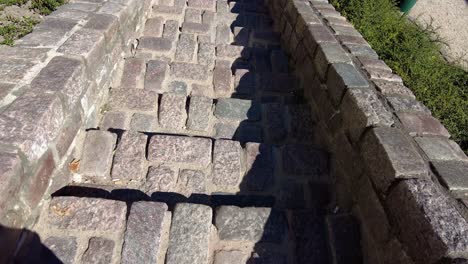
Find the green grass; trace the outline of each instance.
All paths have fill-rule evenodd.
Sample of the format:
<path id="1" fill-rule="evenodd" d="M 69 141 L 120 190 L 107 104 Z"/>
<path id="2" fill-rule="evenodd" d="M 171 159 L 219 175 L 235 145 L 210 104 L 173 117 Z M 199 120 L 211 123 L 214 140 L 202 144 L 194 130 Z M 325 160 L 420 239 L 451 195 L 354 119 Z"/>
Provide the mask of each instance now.
<path id="1" fill-rule="evenodd" d="M 460 144 L 463 150 L 468 154 L 468 73 L 455 65 L 447 63 L 440 53 L 442 42 L 437 36 L 430 25 L 420 26 L 408 20 L 406 16 L 401 15 L 393 0 L 332 0 L 332 4 L 356 27 L 379 55 L 397 74 L 401 76 L 405 83 L 415 94 L 418 100 L 422 101 L 447 128 L 456 142 Z"/>
<path id="2" fill-rule="evenodd" d="M 21 19 L 17 19 L 9 18 L 8 20 L 10 23 L 4 26 L 0 26 L 0 36 L 4 36 L 4 41 L 0 43 L 6 45 L 13 46 L 15 40 L 22 37 L 31 32 L 33 28 L 39 21 L 28 17 Z"/>
<path id="3" fill-rule="evenodd" d="M 9 6 L 13 5 L 17 5 L 19 6 L 24 4 L 28 1 L 26 0 L 0 0 L 0 5 Z"/>
<path id="4" fill-rule="evenodd" d="M 32 8 L 39 11 L 39 13 L 43 15 L 47 15 L 51 13 L 55 10 L 66 2 L 66 0 L 32 0 Z"/>

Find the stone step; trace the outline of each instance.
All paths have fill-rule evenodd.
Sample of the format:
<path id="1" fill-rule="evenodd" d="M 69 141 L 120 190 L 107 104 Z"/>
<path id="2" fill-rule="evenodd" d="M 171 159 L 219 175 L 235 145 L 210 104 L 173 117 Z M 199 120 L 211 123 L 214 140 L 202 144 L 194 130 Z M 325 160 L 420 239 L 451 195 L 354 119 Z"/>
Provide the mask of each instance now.
<path id="1" fill-rule="evenodd" d="M 124 184 L 151 196 L 161 193 L 170 192 L 188 197 L 194 194 L 210 195 L 214 193 L 223 193 L 243 195 L 253 194 L 276 197 L 277 205 L 287 208 L 304 208 L 325 204 L 327 200 L 327 187 L 330 183 L 328 154 L 312 145 L 292 144 L 278 145 L 250 142 L 243 144 L 239 141 L 161 134 L 150 135 L 134 132 L 125 132 L 120 135 L 117 143 L 117 135 L 107 131 L 90 131 L 87 136 L 90 140 L 85 142 L 79 170 L 74 175 L 75 183 L 86 183 L 107 185 L 116 188 Z M 94 159 L 113 161 L 113 164 L 102 162 L 95 166 Z M 95 144 L 99 140 L 100 144 Z"/>
<path id="2" fill-rule="evenodd" d="M 46 261 L 51 264 L 59 261 L 65 263 L 169 263 L 221 264 L 242 263 L 287 263 L 294 258 L 306 261 L 315 260 L 327 260 L 327 258 L 320 258 L 305 251 L 304 245 L 315 254 L 325 254 L 327 245 L 326 237 L 321 235 L 325 230 L 320 223 L 324 223 L 324 216 L 302 212 L 291 212 L 269 207 L 241 207 L 229 205 L 212 206 L 192 203 L 178 203 L 171 209 L 164 203 L 149 201 L 122 201 L 97 198 L 66 196 L 53 197 L 43 212 L 34 231 L 38 233 L 28 234 L 18 250 L 17 259 L 23 261 Z"/>

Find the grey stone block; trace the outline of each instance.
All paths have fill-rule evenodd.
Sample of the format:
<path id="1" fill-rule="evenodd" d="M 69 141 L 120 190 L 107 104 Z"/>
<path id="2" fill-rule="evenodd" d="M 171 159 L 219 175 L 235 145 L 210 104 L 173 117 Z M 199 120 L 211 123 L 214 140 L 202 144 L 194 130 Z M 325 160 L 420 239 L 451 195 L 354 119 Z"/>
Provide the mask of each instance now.
<path id="1" fill-rule="evenodd" d="M 418 101 L 414 99 L 409 97 L 393 96 L 387 96 L 386 98 L 389 102 L 393 109 L 397 112 L 416 112 L 425 113 L 430 115 L 431 113 L 430 111 L 425 105 Z"/>
<path id="2" fill-rule="evenodd" d="M 108 104 L 111 109 L 120 110 L 126 109 L 131 110 L 135 110 L 153 112 L 157 111 L 158 105 L 158 101 L 159 95 L 154 91 L 139 89 L 113 89 L 110 93 Z"/>
<path id="3" fill-rule="evenodd" d="M 198 60 L 198 64 L 209 66 L 213 65 L 215 60 L 215 44 L 212 43 L 200 42 L 198 46 L 198 54 L 197 58 Z"/>
<path id="4" fill-rule="evenodd" d="M 242 251 L 234 250 L 229 251 L 225 250 L 223 250 L 215 253 L 214 262 L 214 264 L 242 264 L 246 263 L 247 257 Z"/>
<path id="5" fill-rule="evenodd" d="M 385 193 L 390 185 L 398 179 L 419 178 L 428 178 L 428 168 L 424 161 L 417 151 L 410 138 L 402 131 L 398 129 L 388 128 L 374 128 L 365 135 L 362 141 L 361 150 L 361 154 L 369 170 L 372 180 L 379 191 Z"/>
<path id="6" fill-rule="evenodd" d="M 404 180 L 394 187 L 386 200 L 386 206 L 389 215 L 399 239 L 406 248 L 408 255 L 417 263 L 435 263 L 445 257 L 449 257 L 464 256 L 468 250 L 468 225 L 467 221 L 456 208 L 450 198 L 435 183 L 430 180 L 415 180 Z"/>
<path id="7" fill-rule="evenodd" d="M 104 130 L 112 129 L 116 129 L 127 130 L 127 113 L 123 112 L 107 112 L 104 116 L 100 127 Z"/>
<path id="8" fill-rule="evenodd" d="M 149 18 L 146 22 L 144 32 L 143 34 L 146 36 L 158 37 L 162 36 L 163 29 L 164 23 L 164 18 L 162 17 L 157 17 L 153 18 Z"/>
<path id="9" fill-rule="evenodd" d="M 468 161 L 468 157 L 464 153 L 463 151 L 457 143 L 451 140 L 445 138 L 437 137 L 416 137 L 415 139 L 419 145 L 431 161 L 432 160 L 451 160 Z"/>
<path id="10" fill-rule="evenodd" d="M 362 263 L 361 249 L 360 244 L 360 232 L 358 222 L 350 215 L 343 214 L 341 215 L 331 215 L 327 217 L 328 236 L 330 237 L 331 254 L 333 258 L 333 263 L 341 264 L 348 263 L 353 263 L 357 264 Z"/>
<path id="11" fill-rule="evenodd" d="M 0 176 L 1 174 L 0 183 L 0 191 L 3 195 L 0 198 L 0 210 L 4 212 L 4 210 L 18 191 L 21 185 L 24 173 L 24 169 L 19 155 L 10 153 L 6 153 L 2 152 L 0 155 Z"/>
<path id="12" fill-rule="evenodd" d="M 158 120 L 157 115 L 152 115 L 137 113 L 135 113 L 132 117 L 130 124 L 130 128 L 132 131 L 145 132 L 155 132 L 158 122 Z"/>
<path id="13" fill-rule="evenodd" d="M 341 47 L 338 43 L 328 43 L 319 43 L 315 54 L 314 63 L 315 69 L 322 80 L 325 80 L 329 65 L 335 63 L 351 63 L 351 59 L 347 54 Z"/>
<path id="14" fill-rule="evenodd" d="M 285 138 L 287 134 L 285 119 L 285 114 L 284 107 L 277 103 L 273 103 L 264 105 L 264 111 L 265 125 L 266 123 L 265 130 L 267 138 L 270 142 L 280 141 Z"/>
<path id="15" fill-rule="evenodd" d="M 284 172 L 292 176 L 306 176 L 315 181 L 327 181 L 328 179 L 329 166 L 328 155 L 324 152 L 310 147 L 305 145 L 287 145 L 282 149 L 283 168 Z"/>
<path id="16" fill-rule="evenodd" d="M 399 112 L 397 115 L 406 131 L 410 133 L 410 135 L 415 136 L 441 136 L 449 138 L 450 134 L 444 126 L 440 122 L 440 121 L 430 115 L 426 114 L 410 113 Z"/>
<path id="17" fill-rule="evenodd" d="M 178 184 L 180 188 L 182 188 L 183 191 L 187 193 L 195 193 L 199 194 L 202 193 L 206 193 L 207 189 L 207 181 L 206 176 L 202 171 L 192 170 L 182 170 L 180 173 L 178 180 Z"/>
<path id="18" fill-rule="evenodd" d="M 214 113 L 217 118 L 240 121 L 247 120 L 255 121 L 260 119 L 261 113 L 260 105 L 258 103 L 247 100 L 238 99 L 232 98 L 220 98 L 217 103 Z"/>
<path id="19" fill-rule="evenodd" d="M 193 59 L 195 51 L 196 45 L 196 43 L 195 36 L 191 34 L 187 34 L 183 33 L 184 34 L 181 34 L 178 41 L 176 50 L 175 55 L 175 60 L 178 61 L 187 62 L 191 62 Z"/>
<path id="20" fill-rule="evenodd" d="M 415 99 L 415 97 L 411 90 L 403 85 L 402 83 L 385 81 L 379 80 L 373 80 L 373 82 L 378 90 L 384 94 L 385 95 L 398 95 L 405 96 L 410 98 Z"/>
<path id="21" fill-rule="evenodd" d="M 146 169 L 145 153 L 147 141 L 147 136 L 141 133 L 128 131 L 123 134 L 115 153 L 111 176 L 113 181 L 141 181 L 144 177 L 144 173 Z"/>
<path id="22" fill-rule="evenodd" d="M 273 185 L 274 174 L 275 164 L 273 156 L 273 149 L 271 145 L 255 143 L 246 143 L 246 174 L 244 177 L 242 185 L 244 185 L 248 190 L 255 191 L 262 191 L 269 187 Z"/>
<path id="23" fill-rule="evenodd" d="M 198 23 L 184 22 L 182 25 L 182 32 L 184 33 L 203 34 L 207 34 L 210 30 L 210 25 L 208 24 Z"/>
<path id="24" fill-rule="evenodd" d="M 212 211 L 210 207 L 204 205 L 190 204 L 177 204 L 174 211 L 170 234 L 169 245 L 166 258 L 166 263 L 171 264 L 202 264 L 207 263 L 209 255 L 209 245 L 212 217 Z"/>
<path id="25" fill-rule="evenodd" d="M 432 164 L 443 183 L 447 186 L 451 193 L 456 197 L 462 199 L 468 199 L 468 162 L 450 161 L 433 161 Z"/>
<path id="26" fill-rule="evenodd" d="M 187 95 L 188 91 L 187 85 L 185 82 L 179 81 L 172 81 L 168 86 L 168 92 L 171 93 L 175 93 L 180 94 Z"/>
<path id="27" fill-rule="evenodd" d="M 169 69 L 169 65 L 167 62 L 160 60 L 150 60 L 147 64 L 144 82 L 144 87 L 148 90 L 152 90 L 160 93 L 164 91 L 163 84 L 164 81 L 167 77 Z"/>
<path id="28" fill-rule="evenodd" d="M 63 237 L 51 236 L 44 240 L 44 245 L 55 254 L 56 258 L 60 260 L 60 262 L 66 264 L 70 264 L 74 263 L 74 261 L 77 251 L 77 242 L 75 237 Z"/>
<path id="29" fill-rule="evenodd" d="M 182 94 L 170 93 L 166 93 L 162 95 L 161 103 L 159 110 L 159 123 L 162 128 L 179 130 L 185 127 L 187 117 L 186 106 L 186 96 Z"/>
<path id="30" fill-rule="evenodd" d="M 134 202 L 131 207 L 124 238 L 124 242 L 122 250 L 122 263 L 157 263 L 158 261 L 157 257 L 161 248 L 161 242 L 163 234 L 163 230 L 164 220 L 167 209 L 167 205 L 163 203 L 151 202 Z"/>
<path id="31" fill-rule="evenodd" d="M 188 115 L 187 128 L 191 130 L 202 131 L 208 131 L 212 114 L 213 104 L 212 99 L 207 97 L 196 96 L 192 96 L 190 99 L 189 111 Z"/>
<path id="32" fill-rule="evenodd" d="M 0 58 L 0 74 L 2 77 L 2 81 L 16 83 L 22 80 L 26 75 L 36 64 L 36 63 L 29 61 L 25 60 L 5 58 Z"/>
<path id="33" fill-rule="evenodd" d="M 47 18 L 35 28 L 34 27 L 34 32 L 14 42 L 17 46 L 30 47 L 47 47 L 54 48 L 58 46 L 60 42 L 64 40 L 64 36 L 68 35 L 72 30 L 79 22 L 62 18 Z"/>
<path id="34" fill-rule="evenodd" d="M 202 167 L 208 166 L 211 162 L 211 155 L 212 143 L 210 139 L 190 137 L 178 136 L 155 135 L 151 137 L 148 150 L 148 161 L 155 161 L 171 163 L 186 163 Z"/>
<path id="35" fill-rule="evenodd" d="M 213 84 L 215 91 L 218 96 L 226 95 L 230 95 L 232 88 L 232 72 L 230 68 L 226 67 L 219 67 L 218 65 L 214 68 L 213 75 Z"/>
<path id="36" fill-rule="evenodd" d="M 328 71 L 327 84 L 328 91 L 333 102 L 336 107 L 340 104 L 344 94 L 347 89 L 358 88 L 365 88 L 369 87 L 369 84 L 363 76 L 358 72 L 354 66 L 350 64 L 337 63 L 331 65 Z"/>
<path id="37" fill-rule="evenodd" d="M 251 53 L 250 54 L 250 49 L 240 46 L 239 46 L 221 44 L 216 46 L 216 56 L 219 57 L 233 58 L 236 59 L 238 58 L 247 59 L 250 57 Z"/>
<path id="38" fill-rule="evenodd" d="M 89 239 L 88 247 L 82 257 L 82 263 L 90 264 L 99 263 L 111 263 L 113 255 L 115 243 L 114 241 L 108 239 L 97 237 L 93 237 Z"/>
<path id="39" fill-rule="evenodd" d="M 117 135 L 109 132 L 99 131 L 88 131 L 86 137 L 83 149 L 79 172 L 84 175 L 93 178 L 97 180 L 103 180 L 109 175 L 110 169 L 112 165 L 112 159 L 115 146 L 117 139 Z"/>
<path id="40" fill-rule="evenodd" d="M 96 198 L 83 198 L 68 196 L 70 197 L 56 197 L 51 200 L 48 210 L 48 215 L 47 222 L 49 227 L 62 230 L 79 231 L 93 231 L 114 232 L 114 234 L 122 234 L 125 229 L 126 217 L 127 208 L 125 202 L 100 199 Z"/>
<path id="41" fill-rule="evenodd" d="M 212 181 L 214 185 L 221 186 L 236 186 L 239 182 L 241 174 L 243 171 L 241 160 L 242 149 L 239 142 L 227 140 L 216 140 L 215 143 L 213 153 L 213 175 Z"/>
<path id="42" fill-rule="evenodd" d="M 163 166 L 158 167 L 150 167 L 148 171 L 145 187 L 148 195 L 150 195 L 156 192 L 167 192 L 172 191 L 175 186 L 177 178 L 177 172 L 170 168 Z"/>
<path id="43" fill-rule="evenodd" d="M 177 78 L 193 80 L 198 81 L 205 81 L 207 80 L 209 76 L 209 72 L 207 67 L 203 65 L 186 63 L 179 63 L 175 62 L 177 63 L 172 63 L 171 68 L 171 75 Z"/>
<path id="44" fill-rule="evenodd" d="M 145 70 L 145 62 L 143 59 L 139 58 L 127 58 L 124 63 L 124 67 L 120 84 L 121 88 L 127 89 L 140 88 L 141 86 L 141 81 L 143 78 Z M 147 64 L 151 65 L 151 61 Z"/>
<path id="45" fill-rule="evenodd" d="M 287 225 L 285 215 L 280 211 L 274 209 L 258 207 L 242 208 L 234 206 L 222 206 L 216 209 L 215 224 L 218 230 L 218 235 L 221 240 L 232 241 L 268 242 L 280 244 L 285 238 L 287 231 Z"/>

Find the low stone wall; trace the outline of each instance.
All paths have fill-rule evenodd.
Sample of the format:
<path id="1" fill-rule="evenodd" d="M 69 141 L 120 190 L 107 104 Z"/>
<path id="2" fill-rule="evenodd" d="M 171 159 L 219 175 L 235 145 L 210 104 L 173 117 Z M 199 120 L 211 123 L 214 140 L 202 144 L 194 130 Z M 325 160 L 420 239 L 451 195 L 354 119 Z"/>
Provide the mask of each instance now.
<path id="1" fill-rule="evenodd" d="M 377 55 L 359 33 L 326 1 L 282 0 L 269 0 L 268 5 L 278 31 L 282 32 L 282 43 L 291 58 L 291 64 L 300 78 L 307 97 L 311 102 L 319 135 L 317 142 L 332 151 L 334 180 L 338 188 L 335 199 L 340 209 L 352 211 L 361 221 L 362 245 L 368 263 L 455 263 L 456 259 L 468 257 L 468 159 L 456 143 L 451 140 L 448 132 L 423 104 L 415 100 L 415 96 Z"/>
<path id="2" fill-rule="evenodd" d="M 86 129 L 96 127 L 99 120 L 100 103 L 107 95 L 112 78 L 124 56 L 131 54 L 131 49 L 150 8 L 151 0 L 73 0 L 50 15 L 28 35 L 17 41 L 15 47 L 0 47 L 0 194 L 0 224 L 16 227 L 31 225 L 41 203 L 43 196 L 68 183 L 70 154 L 80 137 L 80 133 Z"/>

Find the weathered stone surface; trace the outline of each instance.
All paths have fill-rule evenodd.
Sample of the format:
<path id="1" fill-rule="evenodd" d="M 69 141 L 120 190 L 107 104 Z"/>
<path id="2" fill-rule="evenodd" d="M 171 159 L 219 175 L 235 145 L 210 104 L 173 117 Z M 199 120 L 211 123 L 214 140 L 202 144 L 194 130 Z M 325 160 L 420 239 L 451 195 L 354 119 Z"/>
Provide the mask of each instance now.
<path id="1" fill-rule="evenodd" d="M 24 171 L 20 157 L 16 154 L 8 153 L 0 153 L 0 193 L 3 193 L 0 197 L 0 211 L 4 212 L 5 206 L 15 195 L 18 191 L 23 177 Z"/>
<path id="2" fill-rule="evenodd" d="M 397 179 L 420 178 L 428 177 L 428 168 L 424 161 L 417 151 L 410 139 L 405 133 L 398 129 L 388 128 L 374 128 L 367 133 L 362 141 L 361 150 L 361 154 L 370 172 L 372 180 L 380 192 L 386 192 L 387 188 Z"/>
<path id="3" fill-rule="evenodd" d="M 432 164 L 435 169 L 441 180 L 448 188 L 453 195 L 458 198 L 463 199 L 468 199 L 468 162 L 452 161 L 433 161 Z"/>
<path id="4" fill-rule="evenodd" d="M 311 113 L 311 109 L 310 105 L 306 104 L 300 105 L 289 105 L 287 108 L 287 115 L 289 131 L 291 137 L 295 139 L 299 142 L 303 143 L 312 141 L 314 136 L 314 121 Z"/>
<path id="5" fill-rule="evenodd" d="M 179 136 L 157 135 L 153 135 L 150 140 L 148 152 L 148 160 L 153 161 L 173 163 L 187 163 L 202 167 L 208 166 L 211 162 L 211 155 L 212 143 L 210 139 Z"/>
<path id="6" fill-rule="evenodd" d="M 364 78 L 356 69 L 353 65 L 349 64 L 340 63 L 336 63 L 331 65 L 328 71 L 327 84 L 328 91 L 333 102 L 335 106 L 339 105 L 344 94 L 347 89 L 358 88 L 365 88 L 369 86 L 369 84 Z"/>
<path id="7" fill-rule="evenodd" d="M 47 151 L 39 160 L 37 163 L 37 167 L 33 168 L 36 170 L 32 174 L 27 182 L 22 184 L 27 186 L 24 197 L 25 202 L 30 206 L 34 208 L 38 205 L 42 198 L 50 182 L 51 176 L 57 165 L 56 164 L 52 151 Z"/>
<path id="8" fill-rule="evenodd" d="M 145 69 L 145 63 L 143 59 L 139 58 L 127 58 L 126 60 L 125 58 L 124 68 L 121 81 L 121 87 L 126 88 L 124 89 L 135 88 L 139 88 L 140 86 L 141 80 L 143 77 Z"/>
<path id="9" fill-rule="evenodd" d="M 196 45 L 195 36 L 191 34 L 181 34 L 178 41 L 175 56 L 175 60 L 178 61 L 187 62 L 191 62 L 193 59 L 195 51 Z"/>
<path id="10" fill-rule="evenodd" d="M 399 239 L 406 247 L 408 255 L 417 263 L 435 263 L 444 257 L 449 257 L 464 256 L 468 250 L 468 225 L 467 221 L 461 214 L 453 204 L 449 197 L 435 184 L 430 180 L 420 180 L 416 179 L 402 181 L 394 187 L 386 200 L 386 207 Z"/>
<path id="11" fill-rule="evenodd" d="M 173 93 L 166 93 L 162 95 L 162 97 L 159 112 L 159 123 L 163 128 L 172 129 L 181 129 L 185 127 L 187 117 L 186 108 L 185 110 L 186 104 L 186 96 L 184 95 Z"/>
<path id="12" fill-rule="evenodd" d="M 70 197 L 54 197 L 50 203 L 48 211 L 48 223 L 51 228 L 63 229 L 81 231 L 100 231 L 120 233 L 125 230 L 126 214 L 127 208 L 125 202 L 92 198 L 83 198 L 68 196 Z"/>
<path id="13" fill-rule="evenodd" d="M 196 96 L 192 96 L 190 99 L 189 111 L 188 116 L 187 126 L 189 130 L 204 131 L 208 131 L 212 114 L 213 104 L 212 99 L 207 97 Z"/>
<path id="14" fill-rule="evenodd" d="M 158 37 L 162 36 L 164 21 L 163 17 L 157 17 L 153 18 L 149 18 L 146 22 L 144 31 L 144 35 L 149 36 Z"/>
<path id="15" fill-rule="evenodd" d="M 378 80 L 373 80 L 373 82 L 378 90 L 384 94 L 385 95 L 397 95 L 406 96 L 410 98 L 415 99 L 415 97 L 411 90 L 405 86 L 401 83 L 397 82 L 393 82 Z"/>
<path id="16" fill-rule="evenodd" d="M 285 173 L 296 176 L 307 176 L 314 180 L 321 181 L 325 181 L 328 177 L 329 165 L 328 156 L 325 152 L 312 148 L 308 146 L 300 145 L 286 145 L 283 149 L 283 168 Z"/>
<path id="17" fill-rule="evenodd" d="M 246 174 L 244 177 L 242 185 L 246 184 L 245 185 L 248 190 L 257 191 L 261 191 L 265 189 L 273 184 L 274 174 L 274 169 L 275 163 L 273 157 L 273 150 L 271 145 L 255 143 L 246 143 Z"/>
<path id="18" fill-rule="evenodd" d="M 172 40 L 176 40 L 175 39 L 179 31 L 179 25 L 178 21 L 174 20 L 167 20 L 165 24 L 164 23 L 163 38 L 164 38 Z M 174 0 L 177 1 L 179 0 Z M 183 2 L 185 1 L 180 1 Z"/>
<path id="19" fill-rule="evenodd" d="M 410 133 L 410 135 L 415 136 L 443 136 L 449 138 L 450 134 L 444 126 L 440 122 L 440 121 L 430 115 L 424 114 L 418 114 L 399 112 L 397 115 L 406 131 Z"/>
<path id="20" fill-rule="evenodd" d="M 62 94 L 66 103 L 66 109 L 71 110 L 79 100 L 85 88 L 84 77 L 84 66 L 82 62 L 77 59 L 62 57 L 58 56 L 53 58 L 45 68 L 43 68 L 36 78 L 31 83 L 31 89 L 49 92 L 53 92 Z"/>
<path id="21" fill-rule="evenodd" d="M 170 39 L 157 37 L 143 37 L 140 39 L 140 43 L 137 49 L 154 51 L 161 52 L 167 52 L 171 50 L 172 48 L 172 42 Z"/>
<path id="22" fill-rule="evenodd" d="M 124 112 L 108 112 L 104 115 L 100 128 L 104 130 L 113 129 L 117 129 L 126 130 L 127 128 L 127 114 Z"/>
<path id="23" fill-rule="evenodd" d="M 241 121 L 246 120 L 253 120 L 251 121 L 259 120 L 261 115 L 261 106 L 257 102 L 253 102 L 249 100 L 238 99 L 232 98 L 220 98 L 217 103 L 214 113 L 216 117 L 225 119 Z"/>
<path id="24" fill-rule="evenodd" d="M 241 241 L 281 243 L 286 236 L 287 226 L 286 220 L 283 213 L 274 209 L 258 207 L 242 208 L 234 206 L 221 206 L 216 210 L 215 223 L 218 230 L 218 235 L 221 240 L 234 241 Z"/>
<path id="25" fill-rule="evenodd" d="M 350 215 L 344 214 L 339 215 L 331 215 L 327 217 L 328 236 L 330 240 L 331 249 L 334 263 L 362 263 L 362 257 L 361 255 L 359 227 L 357 221 Z"/>
<path id="26" fill-rule="evenodd" d="M 233 250 L 231 251 L 223 250 L 215 253 L 214 262 L 214 264 L 242 264 L 246 263 L 247 256 L 241 251 Z"/>
<path id="27" fill-rule="evenodd" d="M 174 211 L 170 232 L 169 245 L 166 258 L 166 263 L 171 264 L 199 264 L 208 263 L 209 245 L 212 217 L 212 211 L 210 207 L 204 205 L 190 204 L 177 204 Z"/>
<path id="28" fill-rule="evenodd" d="M 239 142 L 227 140 L 217 140 L 215 142 L 213 154 L 213 175 L 212 181 L 214 185 L 221 186 L 235 186 L 238 184 L 241 174 L 243 171 L 241 160 L 242 149 Z"/>
<path id="29" fill-rule="evenodd" d="M 163 90 L 163 83 L 169 70 L 169 66 L 167 62 L 160 60 L 150 60 L 147 65 L 146 70 L 145 78 L 144 81 L 144 85 L 145 89 L 160 92 L 164 91 Z"/>
<path id="30" fill-rule="evenodd" d="M 193 170 L 182 170 L 179 175 L 178 184 L 183 190 L 184 191 L 188 193 L 204 193 L 207 191 L 206 184 L 206 178 L 205 174 L 201 171 Z"/>
<path id="31" fill-rule="evenodd" d="M 2 58 L 0 61 L 0 74 L 2 77 L 2 81 L 9 82 L 17 82 L 23 79 L 28 72 L 32 69 L 36 63 L 33 63 L 29 61 L 24 60 L 14 59 Z"/>
<path id="32" fill-rule="evenodd" d="M 109 132 L 99 131 L 88 131 L 86 136 L 80 167 L 80 173 L 81 173 L 87 176 L 96 177 L 102 179 L 109 175 L 110 170 L 112 163 L 112 159 L 113 153 L 117 139 L 117 135 Z"/>
<path id="33" fill-rule="evenodd" d="M 315 56 L 314 63 L 315 68 L 321 79 L 325 79 L 328 68 L 329 65 L 335 63 L 351 63 L 351 59 L 349 57 L 339 44 L 335 43 L 319 43 L 317 49 L 317 51 Z"/>
<path id="34" fill-rule="evenodd" d="M 103 238 L 97 237 L 92 237 L 89 241 L 88 247 L 84 253 L 82 257 L 82 263 L 87 263 L 91 264 L 98 263 L 103 264 L 112 262 L 113 253 L 114 249 L 115 243 L 114 241 Z"/>
<path id="35" fill-rule="evenodd" d="M 215 0 L 188 0 L 188 6 L 192 8 L 213 9 L 215 4 Z"/>
<path id="36" fill-rule="evenodd" d="M 420 102 L 415 100 L 410 97 L 394 96 L 387 96 L 386 98 L 389 102 L 390 104 L 396 112 L 418 112 L 425 113 L 430 115 L 431 113 L 429 109 L 423 104 Z"/>
<path id="37" fill-rule="evenodd" d="M 120 110 L 124 108 L 131 110 L 150 111 L 156 111 L 158 104 L 158 94 L 154 91 L 145 90 L 141 89 L 113 89 L 108 103 L 112 110 L 113 109 Z"/>
<path id="38" fill-rule="evenodd" d="M 128 131 L 130 132 L 124 132 L 115 153 L 112 170 L 111 176 L 113 181 L 139 181 L 144 178 L 145 166 L 146 163 L 145 158 L 145 153 L 147 141 L 147 136 L 141 133 Z"/>
<path id="39" fill-rule="evenodd" d="M 78 21 L 69 20 L 64 18 L 46 18 L 44 21 L 34 28 L 34 33 L 26 35 L 26 36 L 16 41 L 15 40 L 15 45 L 25 47 L 48 47 L 53 48 L 58 46 L 60 42 L 64 40 L 64 36 L 70 33 L 71 30 L 77 25 Z"/>
<path id="40" fill-rule="evenodd" d="M 146 182 L 145 186 L 148 194 L 150 195 L 156 192 L 167 192 L 172 191 L 175 185 L 177 178 L 177 172 L 170 168 L 165 166 L 161 166 L 159 167 L 150 167 L 148 171 Z"/>
<path id="41" fill-rule="evenodd" d="M 187 95 L 187 85 L 185 82 L 179 81 L 172 81 L 168 86 L 168 92 L 171 93 L 175 93 L 180 94 Z"/>
<path id="42" fill-rule="evenodd" d="M 182 25 L 182 32 L 185 33 L 204 34 L 208 33 L 210 29 L 210 25 L 208 24 L 198 23 L 184 22 Z"/>
<path id="43" fill-rule="evenodd" d="M 300 209 L 304 208 L 305 204 L 304 185 L 302 182 L 298 182 L 293 180 L 288 179 L 286 180 L 282 180 L 280 184 L 280 188 L 277 201 L 277 206 L 281 208 L 294 209 Z"/>
<path id="44" fill-rule="evenodd" d="M 231 91 L 232 87 L 232 73 L 230 68 L 226 67 L 221 67 L 217 65 L 214 69 L 213 74 L 213 84 L 215 91 L 217 95 L 229 95 Z"/>
<path id="45" fill-rule="evenodd" d="M 167 205 L 163 203 L 151 202 L 136 202 L 132 204 L 125 233 L 124 242 L 122 250 L 122 263 L 157 263 L 158 261 L 157 257 L 160 250 L 163 230 L 164 219 L 167 209 Z"/>
<path id="46" fill-rule="evenodd" d="M 238 58 L 247 59 L 249 58 L 251 54 L 250 49 L 240 46 L 228 45 L 222 44 L 216 46 L 216 56 L 219 57 L 233 58 L 237 59 Z"/>
<path id="47" fill-rule="evenodd" d="M 77 242 L 75 237 L 61 237 L 53 236 L 44 240 L 44 245 L 55 254 L 56 258 L 60 260 L 63 264 L 70 264 L 74 263 L 74 261 L 77 251 Z"/>
<path id="48" fill-rule="evenodd" d="M 135 131 L 144 132 L 154 132 L 158 123 L 158 120 L 157 115 L 152 115 L 137 113 L 135 113 L 132 117 L 130 124 L 131 130 Z"/>
<path id="49" fill-rule="evenodd" d="M 432 160 L 453 160 L 468 161 L 468 158 L 461 149 L 459 145 L 455 142 L 451 140 L 445 138 L 437 137 L 416 137 L 415 139 L 419 145 L 431 161 Z"/>
<path id="50" fill-rule="evenodd" d="M 231 41 L 231 30 L 229 26 L 225 24 L 218 24 L 216 30 L 216 43 L 217 45 L 222 44 L 229 44 Z"/>
<path id="51" fill-rule="evenodd" d="M 207 67 L 203 65 L 186 63 L 172 63 L 171 66 L 171 75 L 175 77 L 176 78 L 187 79 L 191 80 L 206 81 L 208 78 L 209 74 Z"/>
<path id="52" fill-rule="evenodd" d="M 279 140 L 281 140 L 285 138 L 287 134 L 286 126 L 284 117 L 285 113 L 283 108 L 281 104 L 277 103 L 272 103 L 264 105 L 264 112 L 266 127 L 265 125 L 265 130 L 268 140 L 272 142 Z"/>
<path id="53" fill-rule="evenodd" d="M 201 42 L 199 41 L 197 59 L 198 57 L 198 64 L 209 66 L 214 64 L 215 58 L 215 44 L 211 43 Z"/>

